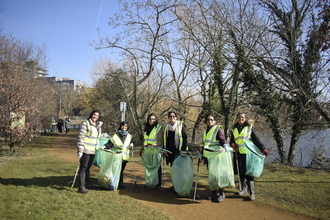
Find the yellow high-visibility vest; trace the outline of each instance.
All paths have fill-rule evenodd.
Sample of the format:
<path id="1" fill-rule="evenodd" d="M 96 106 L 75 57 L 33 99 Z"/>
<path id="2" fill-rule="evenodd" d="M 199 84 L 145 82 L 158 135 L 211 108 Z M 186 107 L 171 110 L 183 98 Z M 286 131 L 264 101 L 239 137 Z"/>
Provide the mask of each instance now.
<path id="1" fill-rule="evenodd" d="M 157 135 L 160 130 L 162 127 L 162 126 L 158 124 L 157 126 L 153 127 L 153 128 L 149 135 L 146 134 L 146 132 L 144 132 L 144 146 L 151 145 L 156 145 L 157 143 Z"/>
<path id="2" fill-rule="evenodd" d="M 122 149 L 123 160 L 129 161 L 130 157 L 129 158 L 130 151 L 129 146 L 131 142 L 132 137 L 133 136 L 128 133 L 124 142 L 124 144 L 117 134 L 114 134 L 111 140 L 115 147 L 123 148 Z"/>
<path id="3" fill-rule="evenodd" d="M 87 132 L 83 140 L 84 144 L 84 148 L 87 150 L 91 151 L 95 151 L 97 148 L 98 142 L 101 132 L 101 131 L 99 132 L 96 126 L 90 123 L 88 119 L 86 122 L 87 130 Z"/>
<path id="4" fill-rule="evenodd" d="M 250 140 L 251 138 L 252 129 L 252 125 L 247 125 L 249 126 L 244 126 L 244 127 L 241 132 L 242 133 L 239 133 L 237 128 L 234 128 L 233 131 L 234 138 L 235 142 L 236 143 L 238 147 L 239 153 L 244 154 L 246 154 L 247 150 L 244 144 L 246 140 Z"/>
<path id="5" fill-rule="evenodd" d="M 211 153 L 212 155 L 212 151 L 208 151 L 204 149 L 221 150 L 221 144 L 220 146 L 219 140 L 216 139 L 217 135 L 218 132 L 221 127 L 220 125 L 214 125 L 209 131 L 207 134 L 205 129 L 203 139 L 204 145 L 203 156 L 206 157 L 210 156 Z"/>

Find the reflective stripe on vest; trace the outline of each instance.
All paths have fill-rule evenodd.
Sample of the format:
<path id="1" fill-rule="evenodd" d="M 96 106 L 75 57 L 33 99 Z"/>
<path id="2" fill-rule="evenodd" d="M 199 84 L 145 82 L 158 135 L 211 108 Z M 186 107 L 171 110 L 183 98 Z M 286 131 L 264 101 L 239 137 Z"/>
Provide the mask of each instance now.
<path id="1" fill-rule="evenodd" d="M 203 156 L 206 157 L 210 156 L 210 155 L 212 152 L 205 150 L 205 148 L 217 150 L 220 150 L 221 148 L 221 144 L 220 146 L 219 140 L 216 140 L 217 134 L 219 130 L 222 127 L 219 125 L 215 125 L 210 129 L 208 133 L 207 134 L 205 129 L 204 134 L 203 140 L 204 142 L 204 147 Z"/>
<path id="2" fill-rule="evenodd" d="M 87 130 L 87 132 L 83 140 L 84 144 L 84 148 L 87 150 L 91 151 L 95 151 L 95 150 L 97 147 L 99 136 L 100 135 L 95 125 L 91 124 L 90 123 L 88 119 L 86 122 Z"/>
<path id="3" fill-rule="evenodd" d="M 183 144 L 183 142 L 182 128 L 183 124 L 182 121 L 177 121 L 178 136 L 179 138 L 179 146 L 177 146 L 179 150 L 180 152 Z M 168 123 L 165 127 L 164 132 L 164 145 L 166 149 L 166 138 L 167 140 L 166 135 L 167 137 Z M 188 146 L 187 145 L 186 150 L 188 150 Z"/>
<path id="4" fill-rule="evenodd" d="M 162 127 L 162 126 L 158 124 L 157 127 L 153 127 L 153 128 L 149 135 L 146 134 L 146 132 L 144 132 L 144 146 L 151 145 L 156 145 L 157 143 L 157 135 L 160 130 Z"/>
<path id="5" fill-rule="evenodd" d="M 236 128 L 233 129 L 233 133 L 235 142 L 236 143 L 238 147 L 239 153 L 244 154 L 246 154 L 247 150 L 244 144 L 246 140 L 250 140 L 251 139 L 252 125 L 248 125 L 250 126 L 244 126 L 244 127 L 241 132 L 242 133 L 238 133 L 238 129 Z"/>
<path id="6" fill-rule="evenodd" d="M 133 135 L 127 134 L 124 144 L 117 134 L 114 134 L 111 140 L 115 147 L 122 148 L 123 160 L 129 161 L 129 152 L 130 154 L 129 146 L 131 142 L 132 136 Z"/>

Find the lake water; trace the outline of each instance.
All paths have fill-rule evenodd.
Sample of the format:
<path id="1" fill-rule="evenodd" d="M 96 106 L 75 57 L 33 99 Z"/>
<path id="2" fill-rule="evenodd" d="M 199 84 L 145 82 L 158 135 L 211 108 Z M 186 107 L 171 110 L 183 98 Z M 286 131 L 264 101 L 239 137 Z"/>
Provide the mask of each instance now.
<path id="1" fill-rule="evenodd" d="M 322 130 L 309 130 L 303 133 L 303 134 L 299 139 L 297 146 L 295 160 L 294 165 L 298 167 L 304 167 L 309 165 L 312 160 L 315 153 L 319 154 L 323 154 L 326 158 L 330 159 L 330 129 L 326 129 Z M 278 157 L 276 144 L 274 140 L 271 136 L 271 134 L 262 134 L 256 130 L 258 136 L 267 149 L 270 151 L 270 155 L 266 158 L 265 162 L 274 162 Z M 285 150 L 287 154 L 288 152 L 291 135 L 287 135 L 284 139 Z"/>

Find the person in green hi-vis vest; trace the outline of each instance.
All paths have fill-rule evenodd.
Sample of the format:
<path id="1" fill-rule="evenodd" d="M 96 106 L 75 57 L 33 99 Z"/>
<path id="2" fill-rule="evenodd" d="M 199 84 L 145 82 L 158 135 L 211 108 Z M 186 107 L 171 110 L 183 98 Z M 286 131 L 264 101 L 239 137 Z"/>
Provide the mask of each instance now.
<path id="1" fill-rule="evenodd" d="M 241 190 L 238 195 L 244 195 L 248 194 L 248 189 L 250 194 L 249 198 L 251 201 L 255 200 L 254 177 L 247 175 L 245 175 L 246 171 L 246 154 L 247 150 L 244 144 L 246 140 L 251 140 L 260 150 L 264 155 L 268 156 L 268 152 L 255 133 L 252 120 L 247 120 L 245 113 L 238 113 L 236 116 L 236 120 L 237 122 L 233 125 L 233 129 L 232 129 L 230 141 L 231 145 L 236 153 L 238 161 L 238 167 L 239 175 L 241 186 Z"/>

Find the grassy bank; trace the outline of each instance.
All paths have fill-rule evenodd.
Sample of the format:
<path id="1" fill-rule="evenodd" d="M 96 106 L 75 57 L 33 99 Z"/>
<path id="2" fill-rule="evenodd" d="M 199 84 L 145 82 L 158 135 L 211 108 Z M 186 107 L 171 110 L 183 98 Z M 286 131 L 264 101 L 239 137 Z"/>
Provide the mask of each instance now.
<path id="1" fill-rule="evenodd" d="M 106 191 L 98 190 L 88 195 L 83 195 L 76 192 L 78 188 L 69 188 L 67 184 L 73 178 L 74 172 L 72 163 L 68 163 L 60 160 L 53 155 L 49 149 L 52 136 L 41 136 L 27 147 L 19 150 L 14 157 L 8 157 L 4 156 L 0 157 L 1 162 L 0 171 L 0 219 L 95 219 L 157 219 L 161 220 L 166 219 L 171 219 L 168 215 L 158 210 L 153 209 L 139 201 L 125 195 L 120 195 L 118 191 Z"/>
<path id="2" fill-rule="evenodd" d="M 171 219 L 166 213 L 156 210 L 140 201 L 129 196 L 120 194 L 119 191 L 112 191 L 94 190 L 90 195 L 83 195 L 76 192 L 77 188 L 70 189 L 67 184 L 73 178 L 76 164 L 59 160 L 49 149 L 53 136 L 42 136 L 25 147 L 16 151 L 14 155 L 3 154 L 0 158 L 0 219 L 126 219 Z M 319 219 L 330 219 L 330 173 L 320 170 L 290 167 L 278 164 L 267 164 L 263 173 L 260 178 L 256 178 L 256 191 L 257 203 L 262 202 L 279 208 Z M 201 166 L 199 176 L 199 184 L 208 185 L 206 166 Z M 137 162 L 141 161 L 140 157 L 134 157 Z M 230 191 L 238 191 L 235 189 L 226 189 Z M 168 175 L 169 169 L 165 169 Z"/>

